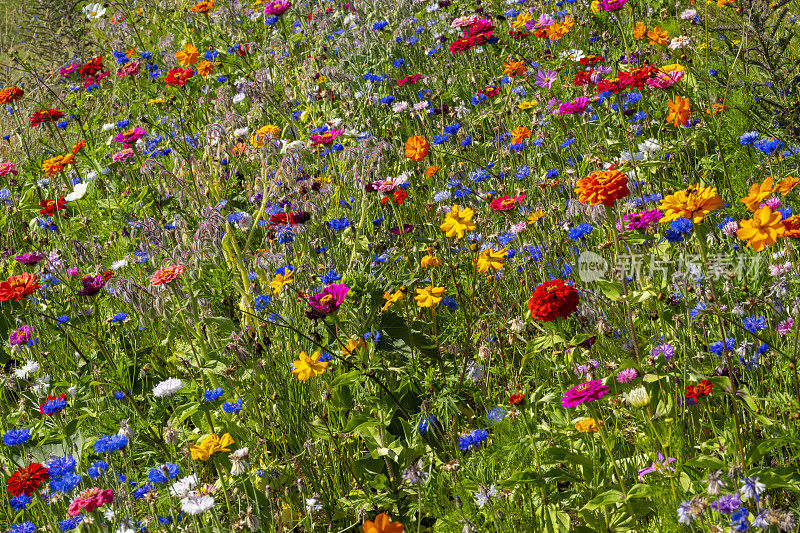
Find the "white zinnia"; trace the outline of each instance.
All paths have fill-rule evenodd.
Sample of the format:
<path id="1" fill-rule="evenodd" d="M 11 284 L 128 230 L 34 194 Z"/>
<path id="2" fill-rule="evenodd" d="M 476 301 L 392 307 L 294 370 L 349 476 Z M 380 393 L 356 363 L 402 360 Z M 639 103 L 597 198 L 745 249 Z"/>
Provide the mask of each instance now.
<path id="1" fill-rule="evenodd" d="M 153 392 L 154 396 L 161 398 L 171 396 L 181 390 L 183 385 L 181 380 L 177 378 L 169 378 L 161 382 L 154 387 Z"/>

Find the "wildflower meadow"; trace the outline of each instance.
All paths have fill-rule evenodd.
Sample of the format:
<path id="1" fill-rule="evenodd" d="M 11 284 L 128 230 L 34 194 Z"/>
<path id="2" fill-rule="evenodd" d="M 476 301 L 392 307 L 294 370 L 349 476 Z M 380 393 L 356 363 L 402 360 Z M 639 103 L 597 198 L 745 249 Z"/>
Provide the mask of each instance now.
<path id="1" fill-rule="evenodd" d="M 800 212 L 800 35 L 799 0 L 164 0 L 40 0 L 0 6 L 0 532 L 401 532 L 797 532 L 800 489 Z"/>

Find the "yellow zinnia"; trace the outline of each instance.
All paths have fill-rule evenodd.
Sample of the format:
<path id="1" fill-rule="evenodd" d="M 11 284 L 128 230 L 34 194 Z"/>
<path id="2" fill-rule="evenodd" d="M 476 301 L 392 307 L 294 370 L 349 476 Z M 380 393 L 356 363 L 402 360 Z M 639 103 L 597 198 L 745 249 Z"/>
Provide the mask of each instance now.
<path id="1" fill-rule="evenodd" d="M 456 237 L 460 239 L 464 237 L 465 231 L 471 231 L 476 229 L 476 224 L 471 221 L 475 213 L 472 209 L 468 208 L 463 209 L 457 204 L 452 206 L 451 212 L 447 213 L 444 222 L 440 225 L 440 229 L 445 232 L 448 238 Z"/>
<path id="2" fill-rule="evenodd" d="M 235 442 L 229 433 L 225 433 L 221 438 L 215 434 L 208 435 L 199 445 L 190 445 L 192 459 L 196 460 L 207 461 L 215 454 L 219 452 L 230 452 L 229 446 Z"/>
<path id="3" fill-rule="evenodd" d="M 444 287 L 434 287 L 430 285 L 422 289 L 416 289 L 417 295 L 415 298 L 418 307 L 424 307 L 428 308 L 433 307 L 437 304 L 442 301 L 442 295 L 445 289 Z"/>
<path id="4" fill-rule="evenodd" d="M 660 209 L 664 212 L 664 216 L 660 219 L 661 223 L 670 222 L 679 218 L 687 218 L 696 224 L 702 222 L 706 216 L 711 212 L 724 207 L 724 202 L 719 196 L 714 187 L 702 187 L 698 184 L 685 190 L 679 191 L 661 200 Z"/>
<path id="5" fill-rule="evenodd" d="M 508 250 L 502 249 L 496 253 L 492 248 L 488 248 L 479 255 L 477 262 L 477 268 L 480 273 L 485 273 L 490 269 L 499 270 L 504 266 L 504 262 L 508 257 Z"/>
<path id="6" fill-rule="evenodd" d="M 316 350 L 310 357 L 302 350 L 299 355 L 299 359 L 293 362 L 294 368 L 291 373 L 296 376 L 297 376 L 298 380 L 304 382 L 313 377 L 315 377 L 324 373 L 329 363 L 325 362 L 320 362 L 321 352 Z"/>
<path id="7" fill-rule="evenodd" d="M 780 212 L 774 212 L 768 207 L 764 207 L 755 211 L 752 219 L 745 220 L 741 222 L 741 228 L 737 230 L 737 237 L 741 240 L 747 240 L 749 245 L 754 251 L 759 252 L 763 250 L 766 245 L 771 245 L 775 243 L 778 237 L 783 235 L 785 231 L 785 227 L 782 222 L 782 216 Z"/>

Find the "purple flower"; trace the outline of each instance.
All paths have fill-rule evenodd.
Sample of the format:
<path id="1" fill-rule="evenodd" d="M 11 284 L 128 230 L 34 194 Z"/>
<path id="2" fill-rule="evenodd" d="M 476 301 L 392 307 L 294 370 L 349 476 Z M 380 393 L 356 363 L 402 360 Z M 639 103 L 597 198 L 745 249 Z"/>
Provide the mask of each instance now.
<path id="1" fill-rule="evenodd" d="M 29 265 L 34 265 L 38 263 L 45 257 L 43 254 L 33 253 L 25 253 L 14 256 L 13 259 L 22 264 Z"/>
<path id="2" fill-rule="evenodd" d="M 652 358 L 656 358 L 660 355 L 663 355 L 666 361 L 669 361 L 675 354 L 675 349 L 672 345 L 668 343 L 663 344 L 659 345 L 652 348 L 650 355 Z"/>
<path id="3" fill-rule="evenodd" d="M 408 224 L 404 224 L 403 228 L 402 229 L 398 228 L 391 228 L 390 227 L 389 232 L 396 235 L 405 234 L 406 234 L 412 231 L 415 227 L 414 225 Z"/>
<path id="4" fill-rule="evenodd" d="M 105 284 L 104 277 L 99 275 L 97 276 L 84 276 L 82 280 L 83 288 L 76 294 L 83 296 L 93 295 L 100 291 Z"/>
<path id="5" fill-rule="evenodd" d="M 586 402 L 596 401 L 606 395 L 609 391 L 608 387 L 599 380 L 592 380 L 575 386 L 568 390 L 561 399 L 562 406 L 566 408 L 571 408 Z"/>
<path id="6" fill-rule="evenodd" d="M 618 10 L 622 8 L 626 4 L 627 0 L 600 0 L 598 5 L 598 9 L 609 12 Z"/>
<path id="7" fill-rule="evenodd" d="M 9 342 L 10 346 L 13 346 L 27 344 L 31 340 L 30 331 L 30 325 L 24 325 L 12 333 L 9 338 Z"/>
<path id="8" fill-rule="evenodd" d="M 557 78 L 557 72 L 547 69 L 540 69 L 535 76 L 535 83 L 538 87 L 543 88 L 550 89 Z"/>
<path id="9" fill-rule="evenodd" d="M 561 104 L 556 113 L 559 115 L 576 114 L 581 114 L 586 110 L 590 102 L 588 98 L 584 96 L 580 96 L 570 101 Z"/>
<path id="10" fill-rule="evenodd" d="M 638 372 L 633 368 L 629 368 L 621 371 L 617 373 L 617 381 L 620 383 L 628 383 L 634 380 L 638 376 Z"/>
<path id="11" fill-rule="evenodd" d="M 286 11 L 292 6 L 292 2 L 285 0 L 274 0 L 267 3 L 264 10 L 264 14 L 270 16 L 277 16 L 282 14 Z"/>
<path id="12" fill-rule="evenodd" d="M 650 473 L 659 472 L 659 473 L 666 469 L 671 469 L 669 470 L 675 471 L 675 469 L 668 464 L 677 460 L 671 457 L 667 458 L 660 452 L 658 454 L 657 461 L 653 462 L 651 466 L 643 469 L 638 472 L 639 481 L 643 481 L 643 476 Z"/>
<path id="13" fill-rule="evenodd" d="M 333 284 L 326 287 L 320 292 L 309 298 L 308 303 L 312 309 L 305 314 L 310 318 L 315 319 L 323 317 L 337 310 L 344 300 L 349 288 L 343 284 Z"/>
<path id="14" fill-rule="evenodd" d="M 717 501 L 713 502 L 710 506 L 714 509 L 724 514 L 730 514 L 737 510 L 741 505 L 742 501 L 738 493 L 734 492 L 720 497 Z"/>

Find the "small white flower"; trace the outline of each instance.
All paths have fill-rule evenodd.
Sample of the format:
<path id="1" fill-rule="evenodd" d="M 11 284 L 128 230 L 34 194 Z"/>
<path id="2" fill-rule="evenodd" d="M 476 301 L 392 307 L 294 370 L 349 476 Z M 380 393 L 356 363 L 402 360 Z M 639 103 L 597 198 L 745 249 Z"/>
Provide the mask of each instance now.
<path id="1" fill-rule="evenodd" d="M 38 395 L 43 395 L 47 393 L 49 387 L 50 375 L 47 375 L 36 378 L 35 382 L 31 390 Z"/>
<path id="2" fill-rule="evenodd" d="M 98 3 L 90 3 L 85 6 L 82 10 L 89 20 L 96 20 L 104 16 L 106 12 L 106 8 L 102 4 Z"/>
<path id="3" fill-rule="evenodd" d="M 242 137 L 246 136 L 249 131 L 249 127 L 245 127 L 234 130 L 234 136 L 237 137 Z"/>
<path id="4" fill-rule="evenodd" d="M 22 367 L 15 369 L 14 374 L 19 379 L 28 379 L 32 374 L 36 373 L 39 369 L 39 365 L 37 361 L 30 360 L 25 363 Z"/>
<path id="5" fill-rule="evenodd" d="M 111 123 L 107 123 L 102 126 L 102 129 L 104 132 L 109 131 L 115 128 L 115 124 Z"/>
<path id="6" fill-rule="evenodd" d="M 161 382 L 154 387 L 153 392 L 154 396 L 161 398 L 164 397 L 172 396 L 182 389 L 183 385 L 181 380 L 177 378 L 169 378 Z"/>
<path id="7" fill-rule="evenodd" d="M 76 386 L 71 386 L 67 389 L 67 393 L 72 397 L 74 397 L 77 395 L 78 389 Z"/>
<path id="8" fill-rule="evenodd" d="M 123 259 L 113 262 L 109 267 L 110 271 L 115 271 L 128 266 L 129 265 L 129 261 L 127 257 L 123 258 Z"/>
<path id="9" fill-rule="evenodd" d="M 246 97 L 247 96 L 243 93 L 237 93 L 232 99 L 233 104 L 238 104 L 244 101 Z"/>
<path id="10" fill-rule="evenodd" d="M 184 499 L 197 484 L 198 480 L 196 475 L 189 475 L 173 483 L 169 490 L 170 494 L 180 499 Z"/>
<path id="11" fill-rule="evenodd" d="M 72 202 L 78 200 L 84 196 L 88 187 L 88 183 L 79 183 L 74 186 L 74 191 L 65 196 L 65 201 Z"/>
<path id="12" fill-rule="evenodd" d="M 644 386 L 640 386 L 623 395 L 627 403 L 632 407 L 641 408 L 647 405 L 650 401 L 650 397 L 647 391 Z"/>
<path id="13" fill-rule="evenodd" d="M 181 502 L 181 508 L 183 512 L 191 516 L 195 516 L 200 515 L 214 507 L 214 498 L 209 494 L 202 495 L 196 492 L 192 492 L 185 497 Z"/>
<path id="14" fill-rule="evenodd" d="M 488 490 L 483 486 L 479 484 L 479 491 L 473 494 L 477 505 L 481 509 L 494 498 L 496 498 L 497 491 L 495 486 L 493 483 Z"/>

